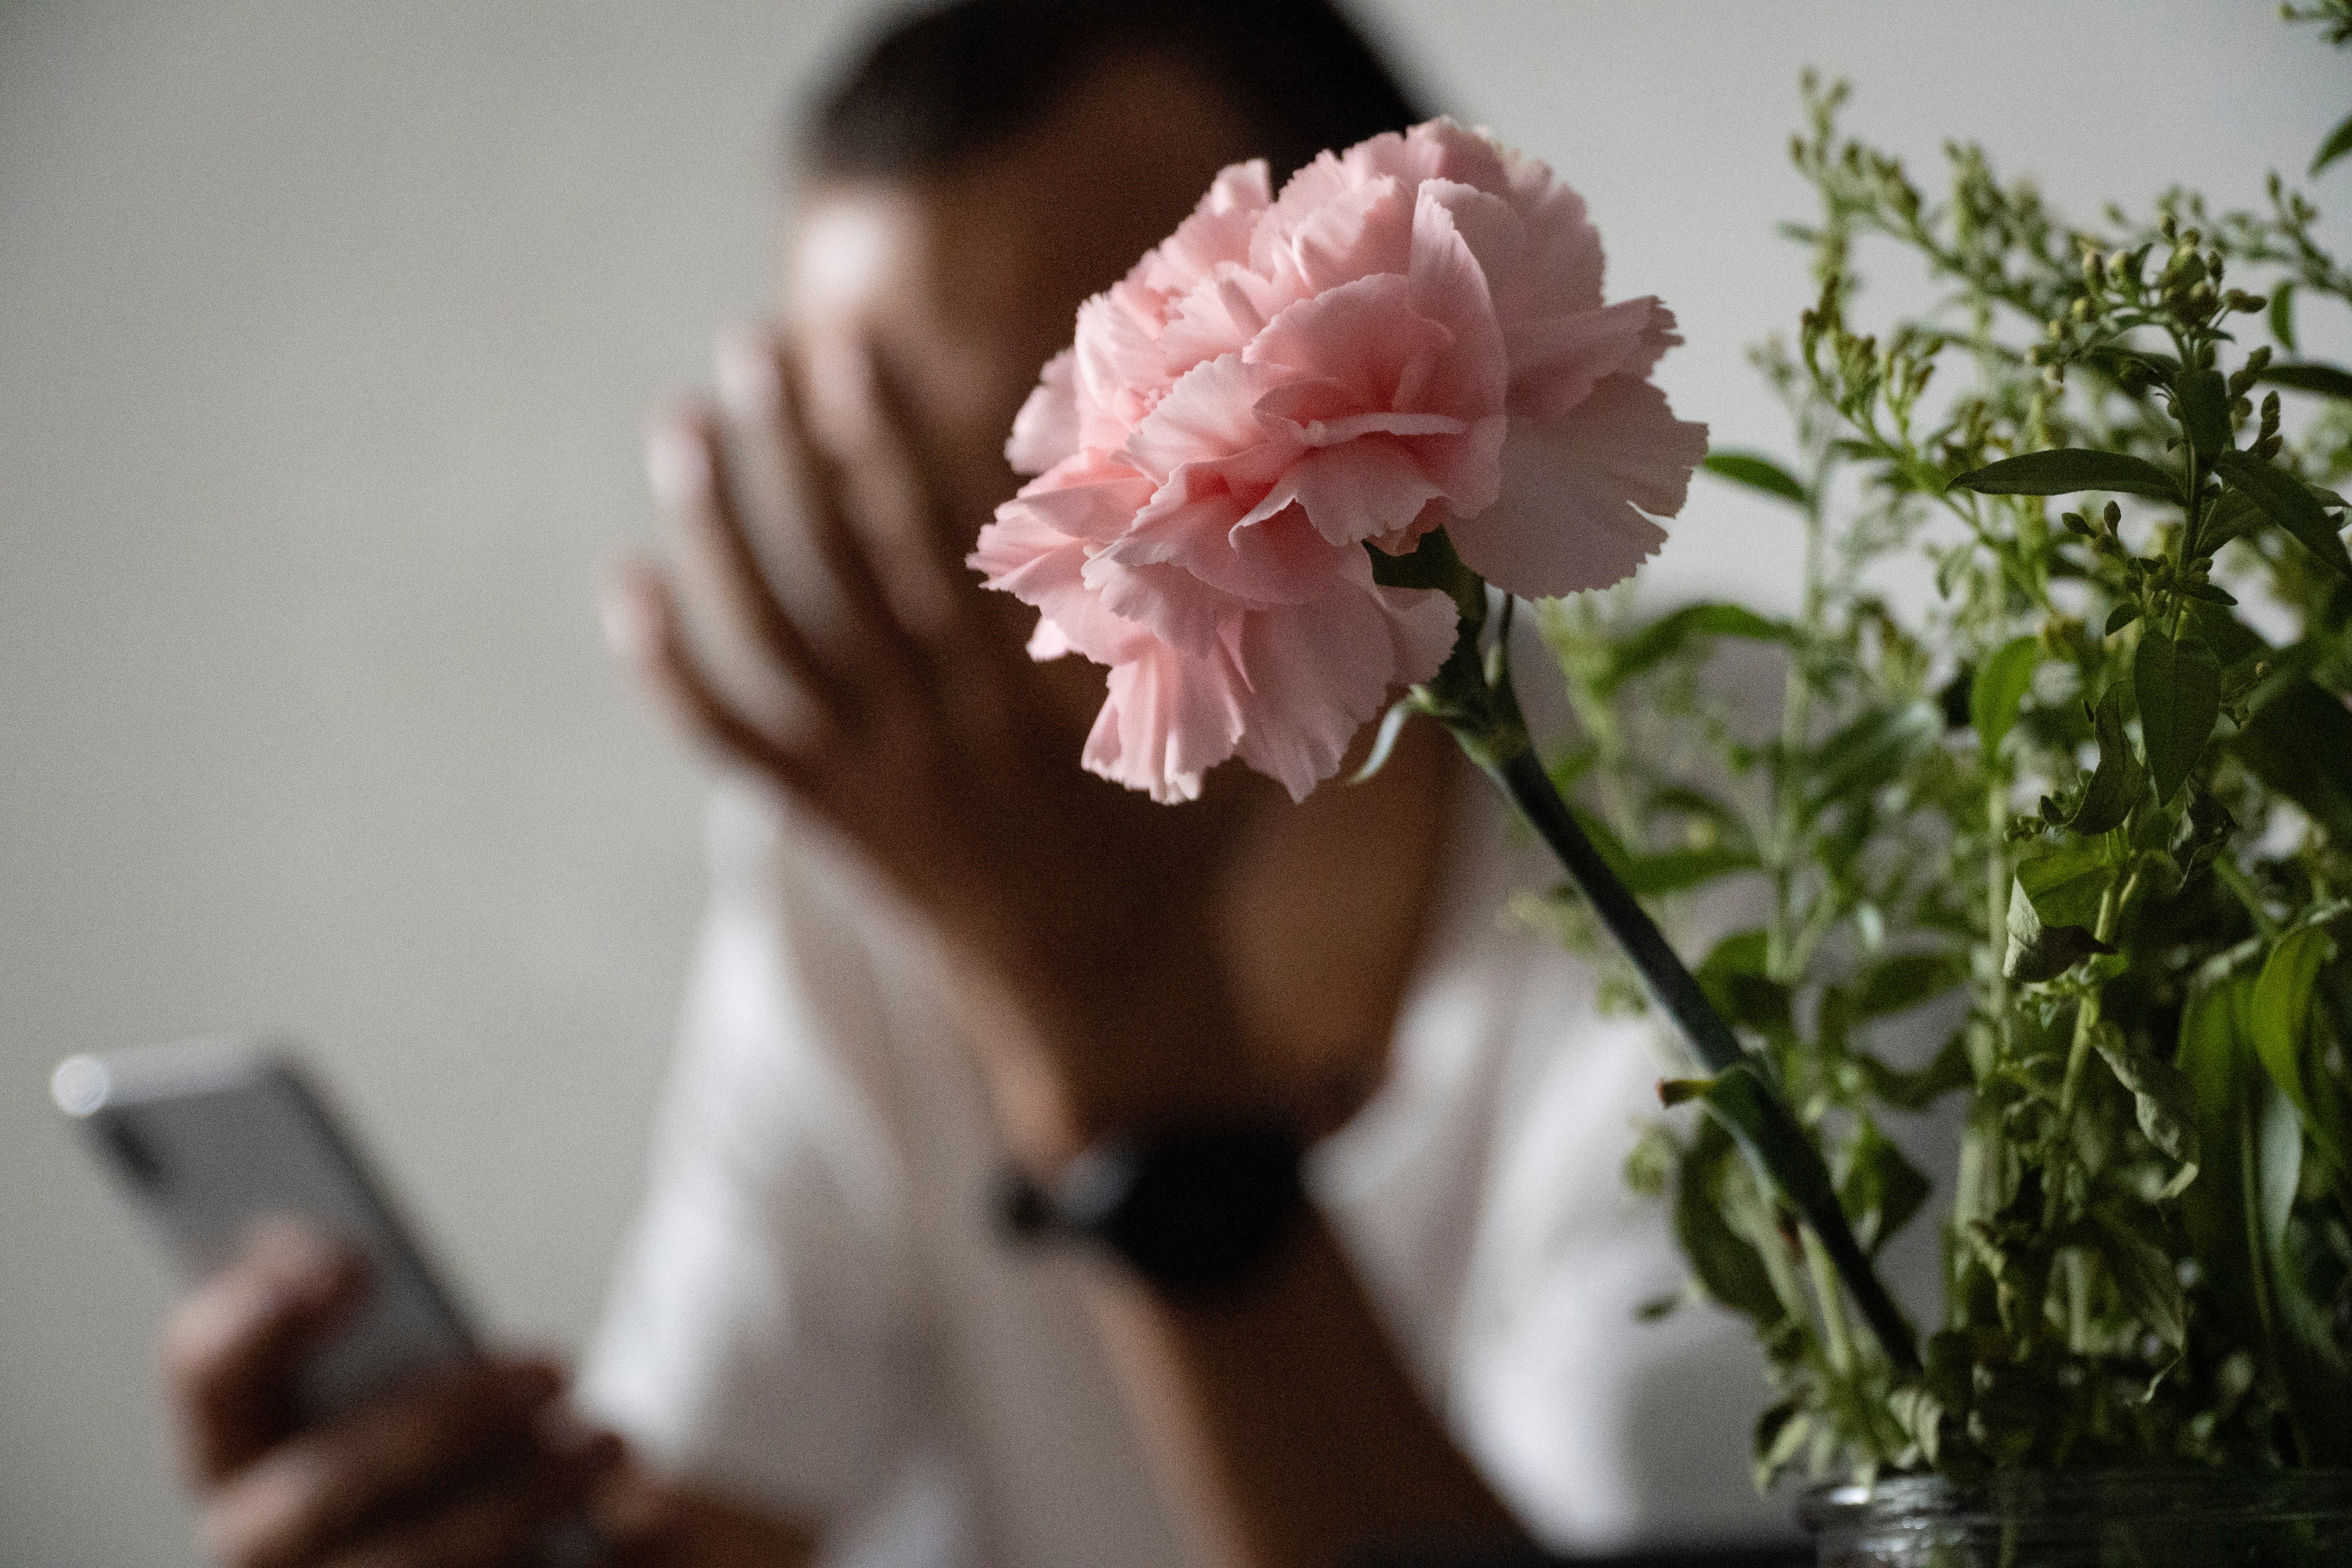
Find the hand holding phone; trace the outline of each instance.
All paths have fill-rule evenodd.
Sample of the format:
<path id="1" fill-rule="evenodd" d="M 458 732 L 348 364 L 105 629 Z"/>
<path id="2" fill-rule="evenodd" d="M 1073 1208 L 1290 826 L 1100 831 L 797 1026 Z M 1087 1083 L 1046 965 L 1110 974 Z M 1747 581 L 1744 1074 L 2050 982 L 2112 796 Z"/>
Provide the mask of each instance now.
<path id="1" fill-rule="evenodd" d="M 166 1323 L 164 1355 L 184 1458 L 201 1510 L 200 1531 L 216 1561 L 288 1568 L 354 1557 L 396 1568 L 437 1563 L 542 1564 L 593 1562 L 594 1540 L 579 1521 L 586 1494 L 622 1458 L 617 1439 L 583 1432 L 559 1417 L 562 1374 L 548 1361 L 486 1355 L 327 1110 L 282 1054 L 248 1045 L 207 1043 L 74 1059 L 52 1079 L 59 1104 L 80 1118 L 196 1279 Z"/>

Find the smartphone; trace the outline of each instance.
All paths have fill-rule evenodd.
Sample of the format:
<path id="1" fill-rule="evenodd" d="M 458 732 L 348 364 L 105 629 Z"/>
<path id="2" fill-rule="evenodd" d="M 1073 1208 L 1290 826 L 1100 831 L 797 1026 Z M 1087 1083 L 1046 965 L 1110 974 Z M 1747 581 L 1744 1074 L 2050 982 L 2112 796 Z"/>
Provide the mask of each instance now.
<path id="1" fill-rule="evenodd" d="M 68 1058 L 50 1076 L 51 1097 L 85 1129 L 97 1150 L 155 1225 L 192 1280 L 221 1268 L 255 1225 L 273 1216 L 299 1217 L 358 1250 L 368 1264 L 370 1290 L 354 1321 L 316 1352 L 301 1374 L 296 1395 L 305 1421 L 330 1416 L 405 1378 L 473 1355 L 477 1344 L 467 1318 L 346 1133 L 285 1045 L 263 1040 L 226 1038 L 187 1041 Z"/>
<path id="2" fill-rule="evenodd" d="M 305 1423 L 332 1416 L 398 1382 L 476 1354 L 477 1341 L 466 1315 L 289 1046 L 262 1039 L 209 1038 L 72 1057 L 51 1073 L 51 1098 L 83 1127 L 99 1152 L 150 1216 L 192 1280 L 225 1265 L 254 1226 L 275 1216 L 296 1216 L 354 1247 L 369 1265 L 369 1291 L 353 1322 L 316 1350 L 298 1378 L 298 1413 Z M 555 1523 L 536 1553 L 541 1568 L 583 1568 L 602 1556 L 598 1533 L 583 1517 Z"/>

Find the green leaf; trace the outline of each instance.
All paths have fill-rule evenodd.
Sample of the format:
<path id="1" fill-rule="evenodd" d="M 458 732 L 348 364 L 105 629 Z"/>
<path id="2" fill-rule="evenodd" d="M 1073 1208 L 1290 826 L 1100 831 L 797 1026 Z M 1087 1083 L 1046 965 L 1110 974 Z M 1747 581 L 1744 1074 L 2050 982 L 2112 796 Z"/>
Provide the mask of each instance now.
<path id="1" fill-rule="evenodd" d="M 1903 953 L 1884 959 L 1863 970 L 1853 986 L 1853 1016 L 1858 1021 L 1906 1011 L 1961 984 L 1969 975 L 1969 959 L 1963 952 Z"/>
<path id="2" fill-rule="evenodd" d="M 2144 1136 L 2158 1149 L 2186 1167 L 2186 1175 L 2193 1177 L 2200 1160 L 2195 1095 L 2188 1079 L 2171 1061 L 2152 1053 L 2131 1049 L 2122 1031 L 2111 1023 L 2102 1023 L 2096 1038 L 2097 1049 L 2123 1087 L 2135 1097 L 2136 1119 Z"/>
<path id="3" fill-rule="evenodd" d="M 2252 977 L 2239 975 L 2194 995 L 2182 1017 L 2176 1063 L 2189 1085 L 2204 1160 L 2199 1176 L 2180 1196 L 2181 1219 L 2231 1340 L 2267 1351 L 2269 1305 L 2262 1277 L 2263 1251 L 2260 1242 L 2260 1152 L 2251 1089 L 2259 1084 L 2260 1070 L 2242 1026 L 2252 987 Z"/>
<path id="4" fill-rule="evenodd" d="M 2226 1340 L 2249 1347 L 2286 1394 L 2302 1463 L 2342 1465 L 2352 1456 L 2352 1376 L 2283 1244 L 2300 1171 L 2301 1134 L 2292 1105 L 2264 1074 L 2251 1039 L 2257 981 L 2242 974 L 2197 994 L 2184 1013 L 2178 1064 L 2189 1080 L 2198 1110 L 2198 1130 L 2206 1158 L 2200 1174 L 2180 1197 L 2180 1215 Z"/>
<path id="5" fill-rule="evenodd" d="M 2326 1064 L 2326 1041 L 2315 1006 L 2321 969 L 2336 956 L 2336 942 L 2325 929 L 2307 926 L 2283 938 L 2265 963 L 2253 994 L 2248 1030 L 2256 1054 L 2270 1077 L 2284 1093 L 2331 1163 L 2342 1170 L 2352 1149 L 2352 1126 L 2346 1125 L 2346 1093 Z"/>
<path id="6" fill-rule="evenodd" d="M 2174 410 L 2195 451 L 2209 458 L 2231 446 L 2231 400 L 2225 379 L 2220 371 L 2206 366 L 2184 370 L 2176 380 Z"/>
<path id="7" fill-rule="evenodd" d="M 2222 544 L 2244 533 L 2262 521 L 2264 514 L 2250 497 L 2235 489 L 2226 489 L 2214 496 L 2208 505 L 2200 526 L 2197 548 L 2201 554 L 2215 553 Z"/>
<path id="8" fill-rule="evenodd" d="M 1763 930 L 1748 930 L 1721 938 L 1694 971 L 1694 976 L 1710 1001 L 1733 1022 L 1772 1037 L 1785 1037 L 1792 1027 L 1790 990 L 1767 976 L 1768 936 Z"/>
<path id="9" fill-rule="evenodd" d="M 2085 840 L 2034 854 L 2021 860 L 2016 870 L 2016 881 L 2042 921 L 2055 925 L 2090 925 L 2095 921 L 2100 902 L 2123 852 L 2106 842 Z"/>
<path id="10" fill-rule="evenodd" d="M 2298 352 L 2294 320 L 2294 283 L 2291 280 L 2281 282 L 2272 289 L 2268 312 L 2268 324 L 2275 341 L 2290 353 Z"/>
<path id="11" fill-rule="evenodd" d="M 2352 399 L 2352 374 L 2336 366 L 2315 363 L 2277 362 L 2267 366 L 2256 376 L 2260 382 L 2298 391 L 2341 399 Z"/>
<path id="12" fill-rule="evenodd" d="M 2142 795 L 2143 774 L 2125 732 L 2120 685 L 2111 686 L 2095 711 L 2094 723 L 2100 756 L 2081 801 L 2062 825 L 2084 837 L 2104 833 L 2120 826 Z"/>
<path id="13" fill-rule="evenodd" d="M 1782 1472 L 1793 1464 L 1813 1436 L 1814 1417 L 1792 1399 L 1768 1409 L 1759 1418 L 1753 1435 L 1751 1480 L 1759 1495 L 1769 1494 Z"/>
<path id="14" fill-rule="evenodd" d="M 2116 605 L 2111 611 L 2103 627 L 2103 636 L 2112 636 L 2140 617 L 2142 610 L 2138 604 L 2132 602 L 2125 602 Z"/>
<path id="15" fill-rule="evenodd" d="M 1719 478 L 1801 506 L 1808 504 L 1808 493 L 1801 482 L 1781 467 L 1759 454 L 1736 450 L 1710 451 L 1703 461 L 1703 468 Z"/>
<path id="16" fill-rule="evenodd" d="M 1787 1310 L 1773 1287 L 1770 1273 L 1756 1249 L 1724 1217 L 1724 1188 L 1735 1146 L 1729 1134 L 1714 1121 L 1701 1121 L 1677 1173 L 1672 1215 L 1675 1236 L 1701 1289 L 1717 1301 L 1750 1318 L 1767 1335 L 1786 1320 Z"/>
<path id="17" fill-rule="evenodd" d="M 1916 1214 L 1933 1190 L 1929 1179 L 1874 1125 L 1865 1121 L 1847 1152 L 1845 1176 L 1840 1186 L 1841 1204 L 1853 1221 L 1856 1238 L 1866 1251 L 1875 1253 Z"/>
<path id="18" fill-rule="evenodd" d="M 2082 960 L 2094 954 L 2115 952 L 2114 948 L 2100 941 L 2087 926 L 2076 923 L 2048 923 L 2035 909 L 2032 898 L 2021 879 L 2012 888 L 2008 914 L 2007 945 L 2002 971 L 2009 979 L 2032 984 L 2055 979 Z"/>
<path id="19" fill-rule="evenodd" d="M 1807 784 L 1808 805 L 1815 814 L 1836 801 L 1856 794 L 1870 795 L 1891 783 L 1909 759 L 1934 744 L 1942 731 L 1940 713 L 1932 701 L 1922 700 L 1899 708 L 1868 710 L 1823 741 L 1812 757 L 1811 776 Z"/>
<path id="20" fill-rule="evenodd" d="M 2176 643 L 2151 627 L 2142 637 L 2134 660 L 2134 682 L 2148 765 L 2159 805 L 2168 804 L 2200 761 L 2220 715 L 2221 687 L 2219 660 L 2202 640 L 2189 636 Z"/>
<path id="21" fill-rule="evenodd" d="M 1636 897 L 1650 897 L 1685 890 L 1730 874 L 1755 869 L 1761 864 L 1754 850 L 1727 845 L 1630 855 L 1622 868 L 1621 879 Z"/>
<path id="22" fill-rule="evenodd" d="M 1744 1060 L 1707 1079 L 1701 1093 L 1708 1110 L 1724 1123 L 1763 1176 L 1823 1244 L 1841 1279 L 1898 1372 L 1917 1369 L 1916 1337 L 1859 1247 L 1826 1167 L 1811 1138 L 1759 1072 Z"/>
<path id="23" fill-rule="evenodd" d="M 2338 158 L 2352 151 L 2352 117 L 2348 117 L 2337 124 L 2317 149 L 2308 174 L 2315 177 Z"/>
<path id="24" fill-rule="evenodd" d="M 2214 459 L 2215 471 L 2252 500 L 2273 521 L 2292 534 L 2312 554 L 2341 576 L 2352 581 L 2352 560 L 2335 524 L 2321 502 L 2305 486 L 2283 470 L 2243 452 L 2223 452 Z"/>
<path id="25" fill-rule="evenodd" d="M 1606 698 L 1627 680 L 1644 672 L 1674 656 L 1695 638 L 1729 637 L 1751 640 L 1786 642 L 1794 635 L 1787 623 L 1769 619 L 1737 605 L 1704 601 L 1678 608 L 1615 645 L 1608 668 L 1593 684 L 1598 694 Z"/>
<path id="26" fill-rule="evenodd" d="M 1926 1110 L 1945 1094 L 1974 1081 L 1964 1030 L 1950 1036 L 1934 1058 L 1921 1068 L 1907 1070 L 1894 1068 L 1869 1052 L 1856 1051 L 1852 1057 L 1870 1094 L 1891 1108 L 1913 1112 Z"/>
<path id="27" fill-rule="evenodd" d="M 2133 1225 L 2133 1216 L 2115 1204 L 2095 1207 L 2091 1216 L 2098 1239 L 2100 1255 L 2129 1308 L 2159 1339 L 2178 1351 L 2186 1344 L 2188 1310 L 2177 1270 L 2168 1251 Z"/>
<path id="28" fill-rule="evenodd" d="M 2352 845 L 2352 713 L 2340 700 L 2306 679 L 2288 683 L 2252 712 L 2246 726 L 2229 742 L 2230 751 L 2267 785 L 2293 801 L 2338 845 Z"/>
<path id="29" fill-rule="evenodd" d="M 1962 475 L 1951 481 L 1951 487 L 1991 494 L 2055 495 L 2084 490 L 2118 491 L 2176 503 L 2182 496 L 2179 479 L 2147 461 L 2122 454 L 2089 449 L 2063 448 L 2032 453 L 1999 461 Z"/>
<path id="30" fill-rule="evenodd" d="M 2005 644 L 1987 659 L 1971 686 L 1969 712 L 1985 756 L 1992 757 L 2015 721 L 2042 658 L 2038 639 L 2026 636 Z"/>

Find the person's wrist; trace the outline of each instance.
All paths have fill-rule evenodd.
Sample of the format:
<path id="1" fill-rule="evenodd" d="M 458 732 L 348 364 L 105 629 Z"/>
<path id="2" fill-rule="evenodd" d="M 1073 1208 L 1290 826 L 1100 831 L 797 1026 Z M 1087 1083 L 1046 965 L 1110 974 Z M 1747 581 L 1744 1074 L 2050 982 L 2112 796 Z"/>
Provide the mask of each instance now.
<path id="1" fill-rule="evenodd" d="M 1081 1152 L 1108 1141 L 1151 1136 L 1172 1129 L 1290 1122 L 1293 1108 L 1250 1047 L 1221 973 L 1198 959 L 1126 967 L 1108 963 L 1088 968 L 1082 978 L 1054 979 L 1039 966 L 992 984 L 983 1065 L 1000 1124 L 1015 1162 L 1032 1179 L 1049 1183 Z"/>

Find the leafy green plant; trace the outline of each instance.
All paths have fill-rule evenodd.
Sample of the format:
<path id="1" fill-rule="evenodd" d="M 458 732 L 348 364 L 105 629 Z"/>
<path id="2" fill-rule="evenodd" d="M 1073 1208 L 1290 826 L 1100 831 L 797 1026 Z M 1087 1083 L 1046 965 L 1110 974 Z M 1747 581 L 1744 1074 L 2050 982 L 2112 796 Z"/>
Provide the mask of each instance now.
<path id="1" fill-rule="evenodd" d="M 1822 1150 L 1851 1234 L 1868 1255 L 1930 1212 L 1942 1227 L 1944 1299 L 1916 1369 L 1856 1326 L 1838 1268 L 1717 1118 L 1649 1129 L 1628 1166 L 1635 1184 L 1665 1198 L 1697 1291 L 1753 1321 L 1780 1396 L 1756 1429 L 1758 1479 L 1931 1469 L 1965 1481 L 1998 1468 L 2352 1465 L 2352 567 L 2336 484 L 2352 467 L 2352 372 L 2297 358 L 2297 311 L 2352 302 L 2352 279 L 2315 237 L 2310 202 L 2273 175 L 2265 210 L 2218 214 L 2175 190 L 2139 222 L 2111 207 L 2098 227 L 2073 227 L 1973 148 L 1953 147 L 1943 195 L 1838 127 L 1844 89 L 1811 82 L 1794 162 L 1820 195 L 1819 221 L 1790 232 L 1811 250 L 1820 292 L 1794 340 L 1756 355 L 1794 415 L 1796 462 L 1718 452 L 1710 470 L 1787 506 L 1803 542 L 1802 603 L 1791 616 L 1705 603 L 1634 627 L 1608 602 L 1543 606 L 1580 731 L 1550 773 L 1622 884 L 1665 900 L 1733 879 L 1762 889 L 1760 919 L 1717 941 L 1695 974 Z M 1921 265 L 1944 292 L 1934 310 L 1864 331 L 1857 255 L 1874 248 Z M 1727 657 L 1780 665 L 1779 721 L 1758 733 L 1711 678 Z M 1951 1171 L 1920 1172 L 1889 1130 L 1932 1107 L 1964 1122 Z M 1916 610 L 1876 588 L 1885 563 L 1926 552 L 1935 597 Z M 2352 9 L 2327 0 L 2303 16 L 2352 42 Z M 2323 144 L 2315 173 L 2352 147 L 2351 120 Z M 1586 921 L 1575 893 L 1550 907 L 1573 936 Z M 1933 1022 L 1936 1049 L 1902 1048 Z"/>

